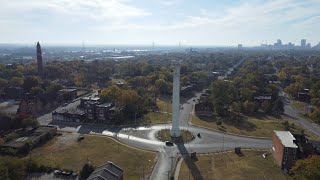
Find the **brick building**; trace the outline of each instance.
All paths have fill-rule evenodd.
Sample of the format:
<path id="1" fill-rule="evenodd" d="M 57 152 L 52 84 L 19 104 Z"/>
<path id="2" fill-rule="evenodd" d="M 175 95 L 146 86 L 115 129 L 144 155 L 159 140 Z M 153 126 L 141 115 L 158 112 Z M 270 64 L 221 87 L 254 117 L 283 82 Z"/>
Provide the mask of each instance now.
<path id="1" fill-rule="evenodd" d="M 274 131 L 273 135 L 272 136 L 272 150 L 273 156 L 279 166 L 286 172 L 290 171 L 291 166 L 293 166 L 297 159 L 298 147 L 296 143 L 296 138 L 288 131 Z"/>
<path id="2" fill-rule="evenodd" d="M 59 90 L 58 93 L 58 98 L 63 101 L 70 101 L 77 98 L 77 89 L 61 89 L 63 90 Z"/>

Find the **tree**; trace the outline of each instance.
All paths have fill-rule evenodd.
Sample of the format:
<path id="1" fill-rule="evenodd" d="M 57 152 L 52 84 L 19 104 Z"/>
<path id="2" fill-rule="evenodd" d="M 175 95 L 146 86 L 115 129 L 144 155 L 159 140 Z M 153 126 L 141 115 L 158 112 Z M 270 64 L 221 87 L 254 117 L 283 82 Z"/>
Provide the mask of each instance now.
<path id="1" fill-rule="evenodd" d="M 23 82 L 23 85 L 22 85 L 24 89 L 26 92 L 30 92 L 33 87 L 37 87 L 40 83 L 40 79 L 34 76 L 30 77 L 26 77 Z"/>
<path id="2" fill-rule="evenodd" d="M 284 70 L 280 70 L 277 75 L 280 81 L 283 81 L 287 79 L 287 76 Z"/>
<path id="3" fill-rule="evenodd" d="M 241 102 L 232 102 L 231 106 L 229 107 L 231 107 L 231 111 L 236 112 L 234 113 L 240 114 L 241 110 Z"/>
<path id="4" fill-rule="evenodd" d="M 35 95 L 40 95 L 44 94 L 44 90 L 40 87 L 32 87 L 30 91 L 30 94 Z"/>
<path id="5" fill-rule="evenodd" d="M 3 180 L 9 180 L 9 173 L 7 168 L 2 161 L 1 163 L 0 161 L 0 179 Z"/>
<path id="6" fill-rule="evenodd" d="M 36 118 L 30 117 L 29 118 L 23 119 L 22 122 L 21 126 L 24 128 L 29 127 L 35 127 L 39 125 L 39 123 Z"/>
<path id="7" fill-rule="evenodd" d="M 320 109 L 318 108 L 314 110 L 309 114 L 309 116 L 310 118 L 317 123 L 320 123 Z"/>
<path id="8" fill-rule="evenodd" d="M 266 113 L 269 113 L 271 110 L 271 105 L 270 101 L 264 101 L 261 106 L 262 106 L 262 110 Z"/>
<path id="9" fill-rule="evenodd" d="M 290 129 L 290 125 L 288 121 L 287 120 L 282 123 L 286 131 L 289 131 Z"/>
<path id="10" fill-rule="evenodd" d="M 122 90 L 115 85 L 113 85 L 109 87 L 105 89 L 104 88 L 100 94 L 100 97 L 102 102 L 113 102 L 115 105 L 119 100 L 119 96 L 120 98 L 121 92 Z"/>
<path id="11" fill-rule="evenodd" d="M 214 108 L 214 112 L 219 116 L 225 116 L 227 112 L 229 106 L 231 102 L 235 99 L 236 89 L 228 82 L 220 80 L 217 80 L 213 82 L 212 91 L 213 102 Z"/>
<path id="12" fill-rule="evenodd" d="M 11 78 L 10 82 L 12 86 L 20 86 L 18 87 L 22 86 L 23 82 L 23 79 L 19 77 L 15 77 Z"/>
<path id="13" fill-rule="evenodd" d="M 0 147 L 3 143 L 4 145 L 4 140 L 0 137 Z"/>
<path id="14" fill-rule="evenodd" d="M 0 78 L 0 93 L 2 89 L 3 91 L 4 87 L 8 84 L 8 81 L 4 79 Z"/>
<path id="15" fill-rule="evenodd" d="M 317 107 L 320 107 L 320 98 L 312 98 L 311 100 L 311 104 Z"/>
<path id="16" fill-rule="evenodd" d="M 80 172 L 80 177 L 83 178 L 88 178 L 90 175 L 94 170 L 95 169 L 94 166 L 92 166 L 90 162 L 89 162 L 85 163 L 85 164 Z"/>
<path id="17" fill-rule="evenodd" d="M 315 156 L 311 156 L 305 159 L 303 159 L 296 161 L 294 165 L 291 169 L 291 171 L 297 179 L 320 179 L 320 156 L 319 156 L 313 155 Z"/>
<path id="18" fill-rule="evenodd" d="M 216 122 L 217 126 L 221 126 L 222 125 L 222 121 L 218 121 Z"/>
<path id="19" fill-rule="evenodd" d="M 255 108 L 255 104 L 254 103 L 249 101 L 245 101 L 243 105 L 244 111 L 245 113 L 252 114 L 254 112 Z"/>
<path id="20" fill-rule="evenodd" d="M 153 85 L 152 85 L 148 87 L 148 91 L 150 91 L 153 95 L 153 102 L 155 105 L 158 97 L 158 89 Z"/>
<path id="21" fill-rule="evenodd" d="M 279 98 L 277 98 L 276 102 L 275 100 L 273 111 L 275 111 L 279 113 L 283 113 L 284 111 L 284 105 L 281 99 Z"/>
<path id="22" fill-rule="evenodd" d="M 61 84 L 57 83 L 51 83 L 47 89 L 47 93 L 52 95 L 56 95 L 58 91 L 62 89 L 63 87 Z"/>
<path id="23" fill-rule="evenodd" d="M 156 80 L 155 84 L 156 88 L 160 91 L 161 94 L 168 94 L 169 90 L 169 87 L 167 82 L 163 79 L 159 79 L 157 80 Z"/>

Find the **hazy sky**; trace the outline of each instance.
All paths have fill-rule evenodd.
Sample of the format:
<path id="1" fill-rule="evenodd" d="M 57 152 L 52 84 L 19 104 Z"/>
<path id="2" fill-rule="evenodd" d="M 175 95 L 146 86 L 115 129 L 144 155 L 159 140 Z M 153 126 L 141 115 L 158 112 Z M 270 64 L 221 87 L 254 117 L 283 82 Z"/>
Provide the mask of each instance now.
<path id="1" fill-rule="evenodd" d="M 285 43 L 292 42 L 300 45 L 300 40 L 305 37 L 313 46 L 320 41 L 320 0 L 258 0 L 254 1 L 218 0 L 0 0 L 0 43 L 33 43 L 38 40 L 45 44 L 82 44 L 82 42 L 89 44 L 152 44 L 153 40 L 156 44 L 176 44 L 180 42 L 184 45 L 235 45 L 239 43 L 246 45 L 259 45 L 264 39 L 269 43 L 273 43 L 279 38 Z"/>

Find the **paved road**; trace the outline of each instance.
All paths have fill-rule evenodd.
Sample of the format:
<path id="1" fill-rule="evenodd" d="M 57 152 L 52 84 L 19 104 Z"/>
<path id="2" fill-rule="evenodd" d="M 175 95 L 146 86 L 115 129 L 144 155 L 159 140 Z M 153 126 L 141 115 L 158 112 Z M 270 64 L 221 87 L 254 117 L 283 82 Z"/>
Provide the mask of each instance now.
<path id="1" fill-rule="evenodd" d="M 279 93 L 279 97 L 280 97 L 284 105 L 284 113 L 290 117 L 298 123 L 300 124 L 305 128 L 312 132 L 318 136 L 320 136 L 320 129 L 319 125 L 316 124 L 306 119 L 301 117 L 298 112 L 292 105 L 289 100 L 287 95 L 284 93 L 282 89 L 281 89 Z"/>

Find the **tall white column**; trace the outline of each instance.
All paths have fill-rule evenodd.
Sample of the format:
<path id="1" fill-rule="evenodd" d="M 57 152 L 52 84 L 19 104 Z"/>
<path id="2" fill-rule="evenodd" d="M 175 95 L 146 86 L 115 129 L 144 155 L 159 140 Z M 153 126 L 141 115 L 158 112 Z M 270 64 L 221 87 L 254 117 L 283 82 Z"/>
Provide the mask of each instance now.
<path id="1" fill-rule="evenodd" d="M 173 79 L 173 87 L 172 106 L 172 127 L 170 133 L 172 137 L 180 137 L 181 134 L 179 126 L 180 105 L 180 62 L 178 61 L 173 61 L 174 68 Z"/>

